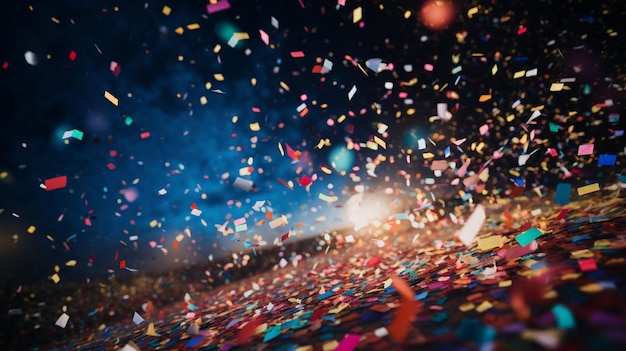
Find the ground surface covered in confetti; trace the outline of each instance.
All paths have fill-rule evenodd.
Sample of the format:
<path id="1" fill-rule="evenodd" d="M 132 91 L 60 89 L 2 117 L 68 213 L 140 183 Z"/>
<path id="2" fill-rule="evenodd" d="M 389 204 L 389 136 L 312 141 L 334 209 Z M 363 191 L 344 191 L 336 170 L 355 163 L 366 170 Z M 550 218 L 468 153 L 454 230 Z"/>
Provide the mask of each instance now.
<path id="1" fill-rule="evenodd" d="M 619 349 L 625 347 L 626 303 L 626 200 L 613 192 L 556 207 L 537 201 L 486 205 L 484 225 L 469 247 L 449 236 L 440 223 L 426 230 L 415 240 L 416 229 L 406 229 L 385 238 L 385 245 L 374 250 L 370 242 L 374 237 L 363 237 L 354 242 L 285 266 L 209 290 L 194 289 L 178 302 L 166 304 L 157 297 L 136 310 L 133 318 L 97 330 L 85 331 L 74 342 L 66 341 L 51 348 L 58 350 L 140 350 L 163 349 L 232 350 L 297 350 L 410 349 L 442 350 L 485 349 L 530 350 L 540 348 L 570 350 L 598 350 Z M 193 286 L 179 280 L 184 290 Z"/>

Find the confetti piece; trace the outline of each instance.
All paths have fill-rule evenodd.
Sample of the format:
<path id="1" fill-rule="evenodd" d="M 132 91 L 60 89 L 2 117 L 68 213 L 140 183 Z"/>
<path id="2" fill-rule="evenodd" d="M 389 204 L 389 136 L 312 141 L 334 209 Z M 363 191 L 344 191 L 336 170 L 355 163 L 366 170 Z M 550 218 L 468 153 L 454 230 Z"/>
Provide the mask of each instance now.
<path id="1" fill-rule="evenodd" d="M 151 134 L 149 133 L 151 132 L 143 132 L 140 134 L 140 138 L 142 139 L 146 139 L 149 138 Z"/>
<path id="2" fill-rule="evenodd" d="M 34 66 L 38 64 L 38 58 L 36 54 L 30 51 L 27 51 L 24 55 L 24 57 L 26 61 L 29 65 Z"/>
<path id="3" fill-rule="evenodd" d="M 359 22 L 362 18 L 362 7 L 359 6 L 353 10 L 352 16 L 353 18 L 353 23 L 355 23 Z"/>
<path id="4" fill-rule="evenodd" d="M 336 196 L 329 196 L 322 193 L 319 193 L 318 198 L 326 202 L 331 203 L 338 201 L 338 197 Z"/>
<path id="5" fill-rule="evenodd" d="M 355 349 L 359 343 L 361 337 L 360 335 L 352 334 L 346 334 L 342 340 L 336 347 L 333 351 L 351 351 Z"/>
<path id="6" fill-rule="evenodd" d="M 218 12 L 226 10 L 230 8 L 230 4 L 228 0 L 219 0 L 216 2 L 213 1 L 206 6 L 208 14 L 212 14 Z"/>
<path id="7" fill-rule="evenodd" d="M 260 29 L 259 31 L 261 38 L 262 41 L 267 45 L 269 45 L 269 35 L 264 31 Z"/>
<path id="8" fill-rule="evenodd" d="M 165 5 L 164 5 L 161 12 L 162 12 L 163 15 L 168 16 L 171 14 L 171 8 L 169 6 Z"/>
<path id="9" fill-rule="evenodd" d="M 134 323 L 138 325 L 142 323 L 144 320 L 144 318 L 138 313 L 136 312 L 135 311 L 132 319 Z"/>
<path id="10" fill-rule="evenodd" d="M 578 156 L 590 155 L 593 154 L 594 148 L 594 144 L 583 144 L 578 147 Z"/>
<path id="11" fill-rule="evenodd" d="M 534 240 L 543 235 L 542 231 L 534 227 L 532 227 L 532 228 L 516 236 L 515 239 L 520 245 L 524 247 L 531 243 Z"/>
<path id="12" fill-rule="evenodd" d="M 233 184 L 233 185 L 238 188 L 245 191 L 250 191 L 253 187 L 253 183 L 251 180 L 247 180 L 239 177 L 238 176 Z"/>
<path id="13" fill-rule="evenodd" d="M 552 307 L 552 312 L 555 317 L 558 328 L 564 330 L 575 328 L 576 325 L 574 316 L 570 309 L 563 305 L 557 304 Z"/>
<path id="14" fill-rule="evenodd" d="M 600 154 L 598 160 L 598 166 L 614 166 L 617 160 L 617 155 L 605 154 Z"/>
<path id="15" fill-rule="evenodd" d="M 55 323 L 56 326 L 63 328 L 65 328 L 68 322 L 70 317 L 66 313 L 62 313 L 62 314 L 57 320 Z"/>
<path id="16" fill-rule="evenodd" d="M 247 40 L 250 38 L 249 37 L 248 33 L 242 32 L 235 32 L 228 41 L 228 45 L 233 48 L 241 41 L 243 40 Z"/>
<path id="17" fill-rule="evenodd" d="M 260 131 L 261 129 L 260 124 L 257 122 L 253 122 L 255 123 L 250 123 L 249 127 L 251 131 Z"/>
<path id="18" fill-rule="evenodd" d="M 456 233 L 456 237 L 467 247 L 468 247 L 473 243 L 476 236 L 479 232 L 482 226 L 486 219 L 486 215 L 483 205 L 477 205 L 472 214 L 465 223 L 463 227 Z"/>
<path id="19" fill-rule="evenodd" d="M 594 183 L 588 185 L 577 188 L 577 191 L 579 196 L 583 196 L 600 190 L 599 183 Z"/>
<path id="20" fill-rule="evenodd" d="M 556 188 L 555 203 L 555 204 L 564 205 L 569 203 L 570 199 L 571 185 L 566 183 L 559 183 Z"/>
<path id="21" fill-rule="evenodd" d="M 50 191 L 59 189 L 64 188 L 67 186 L 67 176 L 60 176 L 58 177 L 46 179 L 44 183 L 46 191 Z"/>
<path id="22" fill-rule="evenodd" d="M 305 55 L 303 51 L 294 51 L 290 52 L 291 57 L 296 58 L 300 58 L 305 57 Z"/>
<path id="23" fill-rule="evenodd" d="M 494 235 L 489 237 L 481 238 L 477 239 L 477 245 L 479 250 L 486 252 L 503 246 L 503 237 L 499 235 Z"/>
<path id="24" fill-rule="evenodd" d="M 349 92 L 348 95 L 348 99 L 351 100 L 352 100 L 353 96 L 356 94 L 357 90 L 356 86 L 353 86 Z"/>
<path id="25" fill-rule="evenodd" d="M 118 98 L 113 95 L 109 92 L 105 90 L 104 95 L 105 98 L 112 104 L 116 106 L 120 105 L 119 104 L 119 102 Z"/>

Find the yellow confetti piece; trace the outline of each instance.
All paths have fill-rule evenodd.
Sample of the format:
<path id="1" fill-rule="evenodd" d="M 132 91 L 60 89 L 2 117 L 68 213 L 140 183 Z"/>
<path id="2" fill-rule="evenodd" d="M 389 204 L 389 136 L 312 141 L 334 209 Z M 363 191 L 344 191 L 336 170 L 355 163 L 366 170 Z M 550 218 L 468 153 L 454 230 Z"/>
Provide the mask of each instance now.
<path id="1" fill-rule="evenodd" d="M 422 153 L 424 154 L 422 155 L 424 159 L 429 159 L 434 158 L 435 155 L 433 153 L 427 152 L 426 153 Z"/>
<path id="2" fill-rule="evenodd" d="M 503 243 L 502 236 L 498 235 L 493 235 L 495 236 L 484 237 L 477 240 L 478 249 L 482 251 L 487 251 L 502 247 Z"/>
<path id="3" fill-rule="evenodd" d="M 261 130 L 260 125 L 258 122 L 253 122 L 255 123 L 250 123 L 250 125 L 249 126 L 251 131 L 259 131 Z"/>
<path id="4" fill-rule="evenodd" d="M 492 308 L 493 306 L 493 304 L 488 301 L 483 301 L 480 305 L 476 307 L 476 311 L 480 313 L 482 313 Z"/>
<path id="5" fill-rule="evenodd" d="M 330 175 L 331 173 L 332 175 L 332 170 L 329 168 L 325 166 L 321 166 L 321 170 L 325 173 Z"/>
<path id="6" fill-rule="evenodd" d="M 498 69 L 498 68 L 497 64 L 493 64 L 495 65 L 493 66 L 491 71 L 493 76 L 494 75 L 497 73 Z"/>
<path id="7" fill-rule="evenodd" d="M 571 252 L 571 257 L 575 259 L 580 258 L 589 258 L 594 257 L 594 256 L 593 252 L 588 249 L 581 249 L 583 250 L 579 250 Z"/>
<path id="8" fill-rule="evenodd" d="M 191 23 L 193 24 L 189 24 L 186 26 L 188 30 L 196 30 L 200 28 L 200 25 L 197 23 Z"/>
<path id="9" fill-rule="evenodd" d="M 586 293 L 597 293 L 602 291 L 603 290 L 602 286 L 597 283 L 593 282 L 595 283 L 590 283 L 579 287 L 579 290 Z"/>
<path id="10" fill-rule="evenodd" d="M 459 306 L 459 310 L 462 312 L 467 312 L 472 310 L 476 307 L 474 303 L 470 302 L 464 304 Z"/>
<path id="11" fill-rule="evenodd" d="M 171 8 L 166 5 L 164 5 L 162 9 L 162 14 L 166 16 L 169 16 L 171 13 Z"/>
<path id="12" fill-rule="evenodd" d="M 280 84 L 281 87 L 286 91 L 290 91 L 290 88 L 285 82 L 281 81 Z"/>
<path id="13" fill-rule="evenodd" d="M 147 336 L 151 336 L 156 337 L 161 336 L 161 334 L 157 333 L 154 326 L 154 323 L 150 323 L 148 327 L 148 329 L 146 333 Z"/>
<path id="14" fill-rule="evenodd" d="M 54 239 L 51 235 L 47 235 L 46 238 L 50 241 L 54 241 Z"/>
<path id="15" fill-rule="evenodd" d="M 589 194 L 600 190 L 599 183 L 593 183 L 595 184 L 591 184 L 577 188 L 578 195 L 581 196 Z"/>
<path id="16" fill-rule="evenodd" d="M 560 278 L 563 280 L 569 280 L 578 279 L 582 274 L 583 273 L 576 272 L 572 273 L 565 274 Z"/>
<path id="17" fill-rule="evenodd" d="M 177 34 L 182 35 L 184 33 L 184 29 L 182 27 L 178 27 L 173 31 Z"/>
<path id="18" fill-rule="evenodd" d="M 378 150 L 378 144 L 374 142 L 371 141 L 367 141 L 366 145 L 368 149 L 375 150 L 373 151 Z"/>
<path id="19" fill-rule="evenodd" d="M 61 280 L 59 275 L 55 273 L 51 276 L 51 280 L 56 284 Z"/>
<path id="20" fill-rule="evenodd" d="M 329 203 L 332 203 L 338 201 L 338 197 L 336 196 L 329 196 L 322 193 L 319 193 L 318 198 Z"/>
<path id="21" fill-rule="evenodd" d="M 358 7 L 353 10 L 353 23 L 355 23 L 359 22 L 362 18 L 362 7 Z"/>
<path id="22" fill-rule="evenodd" d="M 105 90 L 104 95 L 105 98 L 111 103 L 116 106 L 120 105 L 119 104 L 119 102 L 118 98 L 113 95 L 109 92 Z"/>
<path id="23" fill-rule="evenodd" d="M 381 148 L 386 149 L 386 142 L 377 136 L 374 136 L 374 140 Z"/>
<path id="24" fill-rule="evenodd" d="M 558 297 L 558 293 L 554 290 L 548 290 L 543 296 L 544 299 L 552 299 Z"/>
<path id="25" fill-rule="evenodd" d="M 594 246 L 599 247 L 609 246 L 612 243 L 609 240 L 605 239 L 599 239 L 601 240 L 597 240 L 594 242 Z"/>
<path id="26" fill-rule="evenodd" d="M 522 71 L 518 71 L 514 73 L 513 78 L 513 79 L 517 79 L 525 76 L 526 72 L 525 70 L 520 70 Z"/>
<path id="27" fill-rule="evenodd" d="M 36 230 L 36 227 L 32 225 L 28 227 L 27 231 L 29 234 L 33 234 Z"/>
<path id="28" fill-rule="evenodd" d="M 404 13 L 403 17 L 405 18 L 403 19 L 407 19 L 411 16 L 411 12 L 410 10 L 406 10 Z"/>
<path id="29" fill-rule="evenodd" d="M 71 267 L 76 266 L 77 262 L 76 260 L 70 260 L 65 263 L 65 266 Z"/>
<path id="30" fill-rule="evenodd" d="M 201 105 L 204 105 L 208 103 L 206 102 L 208 102 L 206 97 L 205 96 L 201 96 L 203 97 L 200 97 L 200 101 Z"/>
<path id="31" fill-rule="evenodd" d="M 336 349 L 339 344 L 339 342 L 335 340 L 331 340 L 323 344 L 322 349 L 324 351 L 332 351 Z"/>
<path id="32" fill-rule="evenodd" d="M 563 89 L 564 85 L 563 83 L 552 83 L 550 87 L 550 91 L 555 92 L 561 91 Z"/>
<path id="33" fill-rule="evenodd" d="M 155 219 L 153 219 L 153 220 L 149 222 L 149 226 L 152 228 L 156 227 L 158 223 L 159 222 Z"/>
<path id="34" fill-rule="evenodd" d="M 218 81 L 224 81 L 224 77 L 221 73 L 217 73 L 215 74 L 214 75 L 214 79 Z"/>
<path id="35" fill-rule="evenodd" d="M 512 286 L 512 280 L 505 280 L 507 281 L 503 281 L 499 282 L 498 286 L 501 288 L 508 287 Z"/>
<path id="36" fill-rule="evenodd" d="M 468 18 L 472 18 L 474 15 L 478 13 L 478 7 L 472 7 L 474 8 L 470 8 L 467 13 Z"/>

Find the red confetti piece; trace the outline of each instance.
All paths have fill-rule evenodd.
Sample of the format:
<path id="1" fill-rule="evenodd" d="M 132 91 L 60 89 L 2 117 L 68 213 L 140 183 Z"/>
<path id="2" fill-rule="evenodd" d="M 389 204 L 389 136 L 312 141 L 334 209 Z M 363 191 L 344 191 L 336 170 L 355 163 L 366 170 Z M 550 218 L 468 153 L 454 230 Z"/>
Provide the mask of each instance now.
<path id="1" fill-rule="evenodd" d="M 291 57 L 296 58 L 301 58 L 305 56 L 305 55 L 303 51 L 294 51 L 290 52 Z"/>
<path id="2" fill-rule="evenodd" d="M 300 185 L 305 187 L 311 184 L 313 181 L 309 176 L 305 175 L 303 175 L 299 182 Z"/>
<path id="3" fill-rule="evenodd" d="M 566 215 L 568 211 L 568 209 L 563 209 L 563 211 L 562 209 L 557 217 L 557 220 L 562 220 Z"/>
<path id="4" fill-rule="evenodd" d="M 517 32 L 518 35 L 521 35 L 527 32 L 527 28 L 525 27 L 521 27 L 523 28 L 519 28 Z"/>
<path id="5" fill-rule="evenodd" d="M 281 241 L 284 241 L 290 237 L 290 232 L 288 232 L 284 234 L 281 237 Z"/>
<path id="6" fill-rule="evenodd" d="M 59 189 L 66 187 L 67 183 L 67 176 L 62 176 L 58 177 L 52 178 L 45 180 L 45 182 L 44 183 L 46 187 L 46 191 L 49 191 Z"/>
<path id="7" fill-rule="evenodd" d="M 5 62 L 7 61 L 3 62 L 2 67 L 4 69 L 8 69 L 9 67 L 9 62 Z"/>
<path id="8" fill-rule="evenodd" d="M 69 59 L 72 61 L 76 61 L 75 60 L 77 56 L 76 52 L 72 50 L 69 55 Z"/>
<path id="9" fill-rule="evenodd" d="M 109 170 L 114 170 L 116 168 L 115 164 L 111 163 L 108 163 L 107 166 L 107 168 L 111 169 Z"/>
<path id="10" fill-rule="evenodd" d="M 146 139 L 150 137 L 150 132 L 144 132 L 140 134 L 141 139 Z"/>
<path id="11" fill-rule="evenodd" d="M 121 260 L 119 264 L 120 269 L 125 269 L 126 267 L 126 260 Z"/>
<path id="12" fill-rule="evenodd" d="M 86 217 L 85 220 L 85 225 L 88 226 L 92 226 L 91 220 L 90 217 Z"/>

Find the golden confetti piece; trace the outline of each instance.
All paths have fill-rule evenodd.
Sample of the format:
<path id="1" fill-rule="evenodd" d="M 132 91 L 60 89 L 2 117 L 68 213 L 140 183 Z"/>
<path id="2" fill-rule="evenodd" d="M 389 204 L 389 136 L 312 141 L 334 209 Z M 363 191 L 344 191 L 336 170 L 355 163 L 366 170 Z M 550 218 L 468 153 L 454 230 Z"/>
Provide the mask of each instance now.
<path id="1" fill-rule="evenodd" d="M 478 7 L 472 7 L 474 8 L 470 8 L 467 13 L 468 18 L 472 18 L 474 15 L 478 13 Z"/>
<path id="2" fill-rule="evenodd" d="M 493 249 L 502 247 L 503 243 L 502 236 L 498 235 L 494 235 L 492 236 L 480 238 L 477 241 L 478 248 L 482 251 L 488 251 L 493 250 Z"/>
<path id="3" fill-rule="evenodd" d="M 119 104 L 119 102 L 118 98 L 113 95 L 109 92 L 105 90 L 104 95 L 105 98 L 111 103 L 116 106 L 120 105 Z"/>
<path id="4" fill-rule="evenodd" d="M 579 287 L 579 290 L 586 293 L 597 293 L 602 291 L 603 290 L 602 286 L 597 283 L 593 282 Z"/>
<path id="5" fill-rule="evenodd" d="M 493 304 L 488 301 L 483 301 L 480 305 L 476 307 L 476 311 L 480 313 L 482 313 L 492 308 L 493 306 Z"/>
<path id="6" fill-rule="evenodd" d="M 203 105 L 207 104 L 207 98 L 205 96 L 201 96 L 203 97 L 200 97 L 200 101 L 201 105 Z"/>
<path id="7" fill-rule="evenodd" d="M 149 222 L 149 226 L 152 228 L 156 227 L 158 223 L 159 222 L 155 219 L 153 219 L 153 220 Z"/>
<path id="8" fill-rule="evenodd" d="M 459 310 L 462 312 L 467 312 L 472 310 L 475 308 L 475 304 L 471 302 L 469 302 L 459 306 Z"/>
<path id="9" fill-rule="evenodd" d="M 177 34 L 182 35 L 184 33 L 184 29 L 182 27 L 178 27 L 173 31 Z"/>
<path id="10" fill-rule="evenodd" d="M 215 74 L 214 75 L 214 79 L 218 81 L 224 81 L 224 77 L 221 73 L 217 73 Z"/>
<path id="11" fill-rule="evenodd" d="M 338 197 L 336 196 L 329 196 L 322 193 L 319 193 L 318 198 L 329 203 L 332 203 L 338 201 Z"/>
<path id="12" fill-rule="evenodd" d="M 493 64 L 495 65 L 493 66 L 491 72 L 492 70 L 492 75 L 495 75 L 497 73 L 498 69 L 498 68 L 497 64 Z"/>
<path id="13" fill-rule="evenodd" d="M 570 253 L 570 256 L 575 259 L 582 258 L 589 258 L 594 257 L 594 255 L 592 251 L 588 249 L 584 249 L 580 250 L 574 251 Z"/>
<path id="14" fill-rule="evenodd" d="M 147 336 L 151 336 L 156 337 L 161 336 L 160 334 L 156 332 L 154 325 L 154 323 L 150 323 L 148 327 L 148 329 L 146 333 Z"/>
<path id="15" fill-rule="evenodd" d="M 507 280 L 499 282 L 498 286 L 501 288 L 508 287 L 512 286 L 512 280 Z"/>
<path id="16" fill-rule="evenodd" d="M 381 148 L 386 149 L 386 142 L 380 138 L 376 136 L 374 136 L 374 139 L 375 141 Z"/>
<path id="17" fill-rule="evenodd" d="M 569 280 L 578 279 L 582 274 L 583 273 L 576 272 L 572 273 L 565 274 L 560 278 L 563 280 Z"/>
<path id="18" fill-rule="evenodd" d="M 589 194 L 600 190 L 599 183 L 596 183 L 592 184 L 577 188 L 578 195 L 581 196 Z"/>
<path id="19" fill-rule="evenodd" d="M 493 97 L 489 94 L 487 95 L 481 95 L 479 98 L 479 102 L 485 102 L 491 99 Z"/>
<path id="20" fill-rule="evenodd" d="M 404 13 L 403 17 L 405 18 L 403 19 L 407 19 L 411 16 L 411 12 L 410 10 L 406 10 Z"/>
<path id="21" fill-rule="evenodd" d="M 522 71 L 518 71 L 514 73 L 513 78 L 514 79 L 516 79 L 521 78 L 525 76 L 526 72 L 525 70 L 520 70 Z"/>
<path id="22" fill-rule="evenodd" d="M 33 234 L 36 230 L 36 227 L 32 225 L 28 227 L 27 231 L 29 234 Z"/>
<path id="23" fill-rule="evenodd" d="M 258 122 L 253 122 L 255 123 L 250 123 L 250 125 L 249 126 L 251 131 L 259 131 L 261 130 L 260 125 Z"/>
<path id="24" fill-rule="evenodd" d="M 329 168 L 325 166 L 321 166 L 321 170 L 325 173 L 330 175 L 331 173 L 332 175 L 332 170 Z"/>
<path id="25" fill-rule="evenodd" d="M 280 84 L 281 87 L 286 91 L 290 91 L 290 88 L 285 82 L 281 81 Z"/>
<path id="26" fill-rule="evenodd" d="M 166 5 L 164 5 L 162 9 L 162 14 L 166 16 L 169 16 L 171 13 L 171 8 Z"/>
<path id="27" fill-rule="evenodd" d="M 48 235 L 45 237 L 50 241 L 54 241 L 54 238 L 52 236 Z"/>
<path id="28" fill-rule="evenodd" d="M 353 23 L 355 23 L 359 22 L 362 18 L 362 7 L 358 7 L 353 10 Z"/>
<path id="29" fill-rule="evenodd" d="M 213 49 L 213 53 L 215 53 L 215 54 L 219 53 L 221 49 L 221 45 L 220 44 L 216 44 Z"/>
<path id="30" fill-rule="evenodd" d="M 189 24 L 186 26 L 188 30 L 196 30 L 200 28 L 200 25 L 197 23 L 191 23 L 193 24 Z"/>
<path id="31" fill-rule="evenodd" d="M 61 280 L 59 275 L 55 273 L 51 276 L 51 280 L 56 284 Z"/>
<path id="32" fill-rule="evenodd" d="M 71 267 L 76 266 L 77 262 L 76 260 L 70 260 L 65 263 L 65 266 Z"/>
<path id="33" fill-rule="evenodd" d="M 563 89 L 564 85 L 563 83 L 552 83 L 550 87 L 550 91 L 555 92 L 561 91 Z"/>

